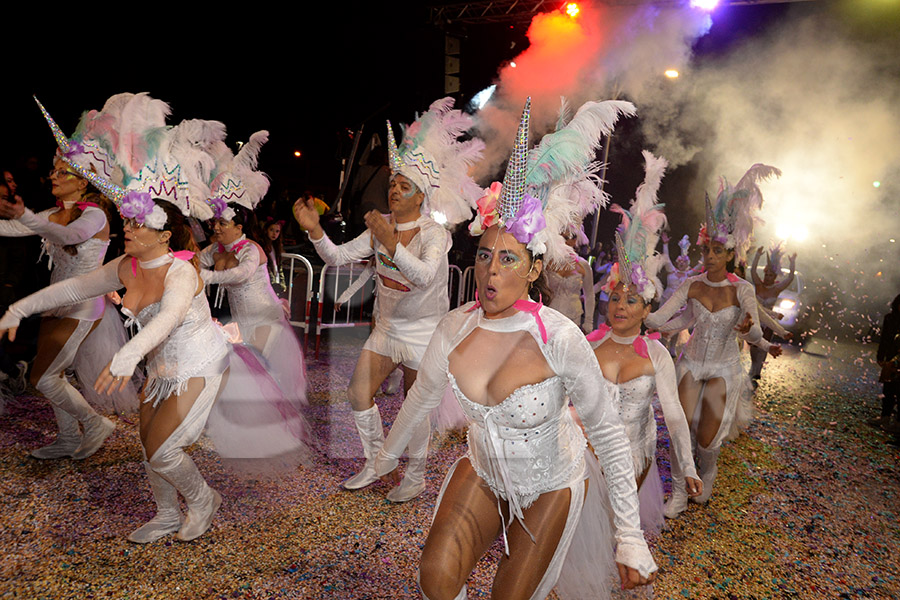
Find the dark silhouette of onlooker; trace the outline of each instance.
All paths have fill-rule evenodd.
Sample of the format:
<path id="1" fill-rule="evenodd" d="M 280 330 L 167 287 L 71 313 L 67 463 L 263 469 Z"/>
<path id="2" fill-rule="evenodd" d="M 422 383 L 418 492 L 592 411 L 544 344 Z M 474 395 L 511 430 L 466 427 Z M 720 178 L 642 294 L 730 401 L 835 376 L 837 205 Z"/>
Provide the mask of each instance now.
<path id="1" fill-rule="evenodd" d="M 881 369 L 879 380 L 883 385 L 883 395 L 881 416 L 869 422 L 871 425 L 881 427 L 892 433 L 900 433 L 900 411 L 892 422 L 892 417 L 897 404 L 900 391 L 900 294 L 891 302 L 891 310 L 884 318 L 877 354 L 877 362 Z"/>

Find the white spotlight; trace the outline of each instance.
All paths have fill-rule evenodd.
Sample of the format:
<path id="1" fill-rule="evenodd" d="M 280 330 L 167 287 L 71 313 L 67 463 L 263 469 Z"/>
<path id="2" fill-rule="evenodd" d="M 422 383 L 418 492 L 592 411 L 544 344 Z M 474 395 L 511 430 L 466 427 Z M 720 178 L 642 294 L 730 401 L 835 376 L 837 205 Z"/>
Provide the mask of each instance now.
<path id="1" fill-rule="evenodd" d="M 492 85 L 475 94 L 471 101 L 471 105 L 478 110 L 481 110 L 488 102 L 496 90 L 496 85 Z"/>

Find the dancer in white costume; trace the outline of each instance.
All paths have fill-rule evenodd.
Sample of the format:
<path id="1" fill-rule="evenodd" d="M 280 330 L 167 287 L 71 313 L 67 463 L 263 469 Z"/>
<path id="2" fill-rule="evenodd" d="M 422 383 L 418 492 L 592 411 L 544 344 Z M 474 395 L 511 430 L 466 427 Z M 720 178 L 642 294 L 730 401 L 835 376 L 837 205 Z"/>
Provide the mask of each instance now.
<path id="1" fill-rule="evenodd" d="M 593 329 L 595 304 L 594 285 L 591 265 L 584 259 L 576 254 L 575 265 L 558 270 L 552 269 L 546 269 L 547 282 L 552 294 L 552 300 L 548 306 L 562 313 L 587 333 Z M 574 248 L 577 243 L 587 244 L 586 238 L 580 226 L 575 225 L 565 236 L 567 245 Z"/>
<path id="2" fill-rule="evenodd" d="M 448 253 L 451 243 L 450 233 L 426 214 L 440 212 L 449 223 L 458 223 L 470 217 L 479 189 L 467 175 L 468 166 L 480 157 L 483 143 L 476 139 L 460 143 L 456 139 L 472 125 L 472 118 L 452 108 L 453 98 L 445 98 L 432 104 L 427 112 L 408 128 L 401 147 L 396 147 L 392 128 L 388 122 L 388 144 L 392 175 L 389 191 L 390 218 L 386 220 L 381 214 L 371 210 L 365 217 L 367 232 L 341 246 L 334 245 L 319 226 L 319 217 L 312 203 L 299 201 L 294 206 L 295 219 L 308 233 L 319 255 L 328 265 L 340 265 L 375 256 L 376 288 L 373 331 L 365 343 L 349 385 L 348 394 L 366 459 L 364 469 L 343 483 L 345 489 L 359 489 L 375 482 L 374 459 L 384 440 L 381 415 L 373 399 L 382 383 L 398 365 L 403 368 L 405 393 L 413 384 L 424 352 L 438 322 L 448 311 Z M 408 450 L 409 462 L 401 485 L 386 496 L 391 502 L 405 502 L 421 494 L 425 488 L 424 476 L 431 430 L 427 418 L 419 426 L 410 440 Z"/>
<path id="3" fill-rule="evenodd" d="M 688 494 L 694 497 L 702 492 L 702 482 L 698 479 L 691 451 L 690 432 L 678 398 L 674 363 L 665 348 L 658 340 L 660 334 L 640 335 L 642 322 L 650 312 L 652 302 L 663 287 L 656 274 L 664 257 L 654 252 L 659 230 L 666 223 L 661 204 L 656 204 L 656 196 L 667 162 L 645 151 L 646 176 L 628 212 L 615 205 L 612 210 L 623 214 L 623 222 L 616 236 L 618 259 L 604 288 L 609 294 L 607 322 L 587 336 L 604 376 L 618 387 L 617 408 L 628 435 L 639 494 L 642 530 L 649 534 L 658 534 L 663 524 L 663 492 L 656 462 L 657 430 L 652 401 L 654 395 L 658 395 L 671 442 L 670 462 L 677 462 L 681 472 L 686 474 Z"/>
<path id="4" fill-rule="evenodd" d="M 145 356 L 148 377 L 141 394 L 140 431 L 145 467 L 158 510 L 156 516 L 129 536 L 130 542 L 149 543 L 177 530 L 179 540 L 189 541 L 205 533 L 222 501 L 220 495 L 209 487 L 184 449 L 200 436 L 216 400 L 217 418 L 209 424 L 218 452 L 226 458 L 245 459 L 276 457 L 280 461 L 306 453 L 302 438 L 308 436 L 301 416 L 291 411 L 274 382 L 251 357 L 239 356 L 230 349 L 212 320 L 197 268 L 192 261 L 195 245 L 186 218 L 191 206 L 200 208 L 198 216 L 208 217 L 203 200 L 210 194 L 201 176 L 204 162 L 211 165 L 212 159 L 195 150 L 199 144 L 190 125 L 183 130 L 140 129 L 131 140 L 137 149 L 140 140 L 151 136 L 159 142 L 157 155 L 144 155 L 144 165 L 135 173 L 132 163 L 123 163 L 129 192 L 105 182 L 124 219 L 125 255 L 88 274 L 58 283 L 15 304 L 0 322 L 0 335 L 7 329 L 13 336 L 20 318 L 32 313 L 74 303 L 124 287 L 123 311 L 140 330 L 102 371 L 94 386 L 99 393 L 123 387 Z M 134 111 L 133 118 L 169 108 L 153 99 L 144 112 Z M 176 493 L 183 494 L 189 511 L 183 520 Z M 173 202 L 157 198 L 142 190 L 164 191 Z M 100 177 L 90 179 L 104 185 Z"/>
<path id="5" fill-rule="evenodd" d="M 772 245 L 768 255 L 763 278 L 759 278 L 757 271 L 759 260 L 764 250 L 761 245 L 755 254 L 751 270 L 751 276 L 760 308 L 764 339 L 770 340 L 775 333 L 786 339 L 790 339 L 790 334 L 779 325 L 773 326 L 767 321 L 766 316 L 776 323 L 782 318 L 774 310 L 779 294 L 790 286 L 795 276 L 796 252 L 790 258 L 790 273 L 781 281 L 776 280 L 781 271 L 781 260 L 783 252 L 783 241 Z M 765 349 L 758 347 L 750 347 L 751 363 L 750 376 L 755 384 L 760 378 L 767 353 Z"/>
<path id="6" fill-rule="evenodd" d="M 569 162 L 554 161 L 545 172 L 542 158 L 561 138 L 547 139 L 527 159 L 528 100 L 503 185 L 495 184 L 481 201 L 470 231 L 480 237 L 475 269 L 479 300 L 452 311 L 441 322 L 428 347 L 418 377 L 378 457 L 375 469 L 386 479 L 396 481 L 398 457 L 417 427 L 439 403 L 449 381 L 469 420 L 468 453 L 454 464 L 444 482 L 418 570 L 422 593 L 425 598 L 466 598 L 466 580 L 483 553 L 502 535 L 505 555 L 498 566 L 492 589 L 493 598 L 545 598 L 558 581 L 557 592 L 564 598 L 608 598 L 613 570 L 610 516 L 599 508 L 606 486 L 598 471 L 585 466 L 597 461 L 586 452 L 586 440 L 568 409 L 568 397 L 576 407 L 608 483 L 615 524 L 616 560 L 623 585 L 629 588 L 652 581 L 656 568 L 640 529 L 637 498 L 627 438 L 611 403 L 613 391 L 605 382 L 581 330 L 559 313 L 529 299 L 541 296 L 543 259 L 564 264 L 569 260 L 561 231 L 569 207 L 545 205 L 531 194 L 554 198 L 553 182 L 588 163 L 602 134 L 608 134 L 619 113 L 634 112 L 629 103 L 587 103 L 571 124 L 597 133 L 590 139 L 579 136 L 578 150 L 568 148 Z"/>
<path id="7" fill-rule="evenodd" d="M 98 407 L 125 413 L 137 411 L 137 394 L 130 383 L 112 398 L 101 398 L 91 388 L 99 370 L 125 342 L 125 333 L 120 320 L 109 302 L 101 295 L 77 304 L 44 312 L 39 334 L 37 354 L 30 376 L 32 384 L 51 402 L 59 430 L 57 439 L 49 445 L 32 451 L 31 456 L 41 459 L 71 458 L 84 459 L 95 453 L 114 429 L 112 421 L 98 414 L 81 393 L 66 378 L 65 371 L 73 366 L 86 396 Z M 43 107 L 39 104 L 59 145 L 59 149 L 50 178 L 58 207 L 35 214 L 19 201 L 0 203 L 0 219 L 0 235 L 9 236 L 41 235 L 44 240 L 44 248 L 50 258 L 51 284 L 89 272 L 101 267 L 109 242 L 109 224 L 104 207 L 111 203 L 69 164 L 75 164 L 86 170 L 112 178 L 114 161 L 107 144 L 94 136 L 98 122 L 117 118 L 115 95 L 100 113 L 92 111 L 83 116 L 76 135 L 70 140 L 66 137 Z"/>
<path id="8" fill-rule="evenodd" d="M 269 182 L 264 174 L 255 170 L 259 150 L 268 138 L 268 131 L 254 133 L 235 157 L 226 147 L 221 153 L 211 187 L 214 227 L 217 242 L 207 247 L 200 255 L 201 275 L 206 284 L 221 284 L 226 291 L 232 316 L 238 324 L 243 341 L 255 347 L 267 362 L 269 371 L 287 397 L 297 404 L 306 404 L 306 377 L 303 353 L 296 336 L 285 316 L 282 303 L 272 288 L 265 253 L 260 245 L 245 235 L 252 227 L 252 211 L 268 190 Z"/>
<path id="9" fill-rule="evenodd" d="M 728 271 L 728 265 L 744 256 L 749 246 L 755 215 L 762 202 L 758 181 L 781 173 L 773 167 L 758 164 L 751 167 L 734 188 L 723 180 L 714 212 L 707 197 L 707 219 L 698 236 L 706 273 L 688 279 L 664 305 L 645 319 L 646 326 L 663 332 L 679 330 L 693 324 L 693 332 L 677 364 L 680 401 L 689 425 L 695 422 L 695 411 L 699 410 L 699 418 L 694 428 L 699 470 L 704 492 L 692 500 L 704 504 L 710 497 L 717 471 L 717 461 L 722 443 L 748 424 L 751 417 L 751 385 L 741 365 L 736 336 L 765 348 L 774 356 L 780 355 L 781 348 L 762 339 L 755 293 L 751 284 Z M 675 517 L 687 507 L 684 473 L 672 462 L 673 493 L 666 507 L 666 516 Z M 672 318 L 685 306 L 681 316 Z"/>

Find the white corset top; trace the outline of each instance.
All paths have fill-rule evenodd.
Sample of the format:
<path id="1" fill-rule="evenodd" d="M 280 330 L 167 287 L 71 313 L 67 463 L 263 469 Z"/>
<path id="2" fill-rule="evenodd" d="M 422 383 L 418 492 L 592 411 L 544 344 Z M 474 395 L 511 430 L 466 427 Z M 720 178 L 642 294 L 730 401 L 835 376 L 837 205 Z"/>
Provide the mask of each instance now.
<path id="1" fill-rule="evenodd" d="M 146 358 L 148 382 L 145 389 L 146 401 L 153 401 L 154 405 L 172 394 L 181 392 L 191 377 L 221 374 L 227 366 L 227 345 L 221 332 L 211 318 L 208 302 L 203 294 L 194 295 L 190 308 L 181 323 L 176 326 L 165 340 L 149 352 Z M 130 310 L 123 306 L 121 311 L 127 316 L 126 327 L 134 324 L 139 329 L 149 323 L 158 313 L 161 303 L 157 302 L 147 306 L 135 316 Z"/>
<path id="2" fill-rule="evenodd" d="M 691 337 L 684 350 L 684 357 L 693 362 L 701 364 L 712 363 L 729 364 L 740 360 L 739 348 L 737 344 L 737 333 L 734 328 L 738 323 L 743 311 L 740 306 L 729 306 L 711 313 L 699 300 L 691 298 L 692 306 L 696 321 Z"/>
<path id="3" fill-rule="evenodd" d="M 102 265 L 109 242 L 109 240 L 102 240 L 98 238 L 91 238 L 74 246 L 77 252 L 73 255 L 66 251 L 64 246 L 44 240 L 44 248 L 52 262 L 51 284 L 53 283 L 88 273 Z"/>
<path id="4" fill-rule="evenodd" d="M 519 387 L 503 401 L 495 406 L 487 406 L 473 402 L 461 392 L 453 375 L 449 374 L 450 383 L 470 423 L 468 433 L 469 458 L 476 471 L 499 497 L 518 504 L 524 511 L 540 493 L 568 487 L 576 477 L 583 477 L 585 440 L 581 430 L 571 417 L 562 378 L 555 376 L 538 383 Z"/>
<path id="5" fill-rule="evenodd" d="M 636 475 L 642 472 L 655 452 L 657 434 L 656 423 L 652 406 L 652 399 L 655 392 L 655 375 L 643 375 L 622 383 L 616 384 L 618 395 L 616 406 L 619 416 L 624 424 L 631 448 L 633 462 Z"/>

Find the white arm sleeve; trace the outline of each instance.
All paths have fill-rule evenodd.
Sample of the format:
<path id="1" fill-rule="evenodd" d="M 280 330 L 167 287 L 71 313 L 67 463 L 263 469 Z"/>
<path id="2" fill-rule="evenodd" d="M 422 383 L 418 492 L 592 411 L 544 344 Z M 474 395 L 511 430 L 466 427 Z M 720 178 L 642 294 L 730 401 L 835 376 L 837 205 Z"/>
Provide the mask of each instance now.
<path id="1" fill-rule="evenodd" d="M 391 472 L 397 467 L 399 458 L 408 444 L 415 429 L 440 402 L 449 382 L 447 375 L 449 362 L 450 344 L 453 333 L 459 328 L 455 325 L 458 321 L 455 313 L 449 313 L 438 325 L 426 349 L 414 384 L 404 401 L 387 437 L 375 461 L 375 470 L 377 475 L 381 476 Z"/>
<path id="2" fill-rule="evenodd" d="M 118 275 L 118 265 L 124 257 L 120 257 L 91 272 L 83 275 L 58 282 L 24 298 L 11 305 L 0 322 L 0 329 L 7 329 L 11 327 L 17 327 L 21 319 L 55 308 L 76 304 L 122 288 Z"/>
<path id="3" fill-rule="evenodd" d="M 309 239 L 313 244 L 317 252 L 324 262 L 330 266 L 337 266 L 364 259 L 372 255 L 374 252 L 372 245 L 372 234 L 367 230 L 350 242 L 337 246 L 325 234 L 318 240 Z"/>
<path id="4" fill-rule="evenodd" d="M 198 257 L 201 270 L 212 269 L 214 268 L 214 254 L 217 244 L 211 244 L 205 248 L 197 255 Z"/>
<path id="5" fill-rule="evenodd" d="M 418 234 L 422 236 L 422 254 L 421 258 L 416 257 L 404 246 L 398 243 L 394 252 L 393 261 L 406 279 L 415 286 L 419 288 L 424 288 L 430 285 L 442 263 L 442 259 L 450 248 L 451 241 L 449 232 L 440 226 L 429 226 L 421 228 Z"/>
<path id="6" fill-rule="evenodd" d="M 656 311 L 652 313 L 644 320 L 647 327 L 664 332 L 679 330 L 684 328 L 684 326 L 674 327 L 669 326 L 668 321 L 687 303 L 689 290 L 693 281 L 689 279 L 682 284 L 668 300 Z"/>
<path id="7" fill-rule="evenodd" d="M 238 266 L 229 269 L 221 270 L 208 269 L 206 267 L 201 271 L 204 282 L 208 284 L 233 284 L 242 283 L 250 279 L 260 264 L 260 255 L 255 244 L 251 243 L 247 243 L 237 252 L 236 257 L 239 262 Z M 205 249 L 203 254 L 207 254 Z M 211 257 L 212 252 L 208 253 Z"/>
<path id="8" fill-rule="evenodd" d="M 592 446 L 605 476 L 614 516 L 615 536 L 617 542 L 616 562 L 638 570 L 644 578 L 657 569 L 641 530 L 636 482 L 629 443 L 624 427 L 611 401 L 614 396 L 614 386 L 605 380 L 589 344 L 577 327 L 569 321 L 570 327 L 556 327 L 550 342 L 550 367 L 562 377 L 567 392 L 584 426 L 586 435 Z"/>
<path id="9" fill-rule="evenodd" d="M 183 320 L 189 309 L 198 286 L 198 275 L 192 264 L 176 259 L 170 266 L 165 278 L 164 289 L 157 315 L 115 354 L 110 365 L 110 371 L 113 376 L 130 377 L 141 359 L 164 340 Z"/>
<path id="10" fill-rule="evenodd" d="M 584 298 L 584 311 L 582 329 L 583 333 L 589 333 L 593 331 L 595 304 L 594 284 L 591 266 L 588 262 L 579 257 L 579 262 L 584 270 L 583 279 L 582 290 Z"/>
<path id="11" fill-rule="evenodd" d="M 764 306 L 758 303 L 758 312 L 761 326 L 769 329 L 784 339 L 788 333 L 786 329 L 775 318 L 772 311 L 771 311 Z"/>
<path id="12" fill-rule="evenodd" d="M 664 346 L 656 340 L 646 340 L 648 352 L 654 367 L 657 393 L 669 434 L 671 445 L 674 455 L 670 460 L 679 464 L 685 476 L 696 479 L 698 478 L 692 455 L 690 431 L 683 409 L 678 398 L 676 373 L 673 360 Z"/>
<path id="13" fill-rule="evenodd" d="M 5 237 L 22 237 L 34 235 L 37 235 L 37 233 L 23 224 L 20 219 L 0 219 L 0 236 Z"/>
<path id="14" fill-rule="evenodd" d="M 107 221 L 105 213 L 101 209 L 94 207 L 86 207 L 78 218 L 65 225 L 54 223 L 49 220 L 44 213 L 37 215 L 27 208 L 19 219 L 20 223 L 51 242 L 63 245 L 72 245 L 81 243 L 91 238 L 103 229 L 106 225 Z"/>
<path id="15" fill-rule="evenodd" d="M 749 314 L 753 322 L 749 331 L 745 334 L 739 334 L 739 337 L 752 344 L 757 345 L 762 338 L 762 331 L 759 323 L 758 306 L 758 302 L 753 285 L 748 282 L 743 282 L 739 281 L 736 286 L 737 296 L 742 313 Z M 742 321 L 745 314 L 741 314 Z"/>

